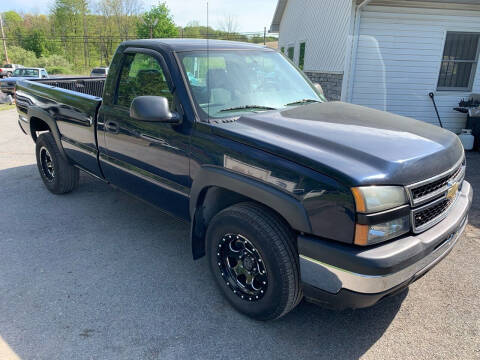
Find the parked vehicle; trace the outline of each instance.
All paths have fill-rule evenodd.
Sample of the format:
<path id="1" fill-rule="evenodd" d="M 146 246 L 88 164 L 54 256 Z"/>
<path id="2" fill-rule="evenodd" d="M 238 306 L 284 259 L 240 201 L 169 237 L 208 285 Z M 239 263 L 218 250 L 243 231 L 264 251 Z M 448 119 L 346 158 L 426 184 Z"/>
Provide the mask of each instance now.
<path id="1" fill-rule="evenodd" d="M 93 77 L 106 77 L 108 74 L 109 67 L 98 67 L 93 69 L 92 70 L 90 76 Z"/>
<path id="2" fill-rule="evenodd" d="M 0 88 L 2 92 L 8 94 L 13 95 L 15 91 L 15 86 L 18 81 L 24 79 L 46 79 L 49 77 L 47 71 L 43 68 L 18 68 L 13 71 L 12 77 L 5 78 L 0 80 Z"/>
<path id="3" fill-rule="evenodd" d="M 222 293 L 237 310 L 253 318 L 265 320 L 281 317 L 294 308 L 303 298 L 338 308 L 355 308 L 371 306 L 386 296 L 396 293 L 423 275 L 448 254 L 465 228 L 472 199 L 472 188 L 465 179 L 465 156 L 460 140 L 451 132 L 423 122 L 351 104 L 326 101 L 314 85 L 280 53 L 264 47 L 235 42 L 206 40 L 156 39 L 127 41 L 117 48 L 107 79 L 56 79 L 55 88 L 51 82 L 21 80 L 17 86 L 17 104 L 20 128 L 35 140 L 38 169 L 46 187 L 55 194 L 68 193 L 77 187 L 81 170 L 161 207 L 171 214 L 191 222 L 191 246 L 194 260 L 207 255 L 211 272 Z M 76 86 L 85 93 L 70 91 Z"/>
<path id="4" fill-rule="evenodd" d="M 3 67 L 0 68 L 0 77 L 8 77 L 12 76 L 15 69 L 19 68 L 23 68 L 23 65 L 15 64 L 4 64 Z"/>

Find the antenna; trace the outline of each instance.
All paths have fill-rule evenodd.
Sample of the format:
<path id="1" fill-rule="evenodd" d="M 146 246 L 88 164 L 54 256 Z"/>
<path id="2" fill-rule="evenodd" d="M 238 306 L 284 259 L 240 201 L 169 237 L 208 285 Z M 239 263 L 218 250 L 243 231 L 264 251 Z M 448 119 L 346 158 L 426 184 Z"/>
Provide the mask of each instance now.
<path id="1" fill-rule="evenodd" d="M 206 4 L 207 16 L 207 27 L 206 34 L 207 40 L 206 38 L 207 46 L 207 71 L 206 75 L 207 81 L 207 94 L 208 98 L 207 107 L 207 112 L 208 122 L 210 122 L 210 101 L 211 97 L 210 88 L 210 76 L 209 55 L 209 4 L 207 0 Z"/>

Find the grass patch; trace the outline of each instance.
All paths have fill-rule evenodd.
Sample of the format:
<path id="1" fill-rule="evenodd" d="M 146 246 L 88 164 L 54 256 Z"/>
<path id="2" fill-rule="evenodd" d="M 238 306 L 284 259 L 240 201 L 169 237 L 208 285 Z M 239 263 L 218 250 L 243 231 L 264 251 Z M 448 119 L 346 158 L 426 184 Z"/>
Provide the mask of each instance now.
<path id="1" fill-rule="evenodd" d="M 5 104 L 0 104 L 0 111 L 5 110 L 7 110 L 14 109 L 15 107 L 14 103 L 13 105 Z"/>

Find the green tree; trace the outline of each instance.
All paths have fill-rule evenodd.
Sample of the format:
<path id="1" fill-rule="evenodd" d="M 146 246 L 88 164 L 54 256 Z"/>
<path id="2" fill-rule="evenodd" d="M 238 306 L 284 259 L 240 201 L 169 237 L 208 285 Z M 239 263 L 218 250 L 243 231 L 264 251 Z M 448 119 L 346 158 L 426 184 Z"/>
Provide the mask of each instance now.
<path id="1" fill-rule="evenodd" d="M 78 60 L 83 58 L 85 67 L 88 67 L 88 29 L 86 21 L 88 11 L 88 5 L 87 0 L 55 0 L 51 13 L 53 20 L 54 32 L 56 35 L 61 37 L 64 49 L 64 54 L 77 65 Z M 72 41 L 68 41 L 68 39 L 72 39 Z M 83 47 L 83 55 L 81 52 Z"/>
<path id="2" fill-rule="evenodd" d="M 34 52 L 37 57 L 48 55 L 48 43 L 47 38 L 44 32 L 40 30 L 34 30 L 27 35 L 22 44 L 24 49 Z"/>
<path id="3" fill-rule="evenodd" d="M 4 23 L 5 29 L 5 35 L 8 39 L 8 43 L 12 45 L 20 45 L 22 37 L 24 34 L 23 22 L 23 18 L 19 14 L 14 11 L 8 11 L 3 14 Z"/>
<path id="4" fill-rule="evenodd" d="M 151 8 L 151 10 L 145 13 L 137 24 L 137 36 L 140 38 L 163 38 L 174 37 L 178 35 L 178 30 L 175 24 L 168 8 L 165 3 L 160 3 L 160 4 Z"/>

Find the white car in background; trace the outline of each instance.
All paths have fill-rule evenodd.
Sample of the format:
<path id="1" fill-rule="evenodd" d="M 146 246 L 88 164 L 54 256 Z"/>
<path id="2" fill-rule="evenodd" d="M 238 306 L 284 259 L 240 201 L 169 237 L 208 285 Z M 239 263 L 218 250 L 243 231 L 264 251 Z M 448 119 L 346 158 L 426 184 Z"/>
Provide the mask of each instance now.
<path id="1" fill-rule="evenodd" d="M 15 69 L 24 67 L 23 65 L 15 64 L 4 64 L 0 69 L 0 77 L 11 77 Z"/>

